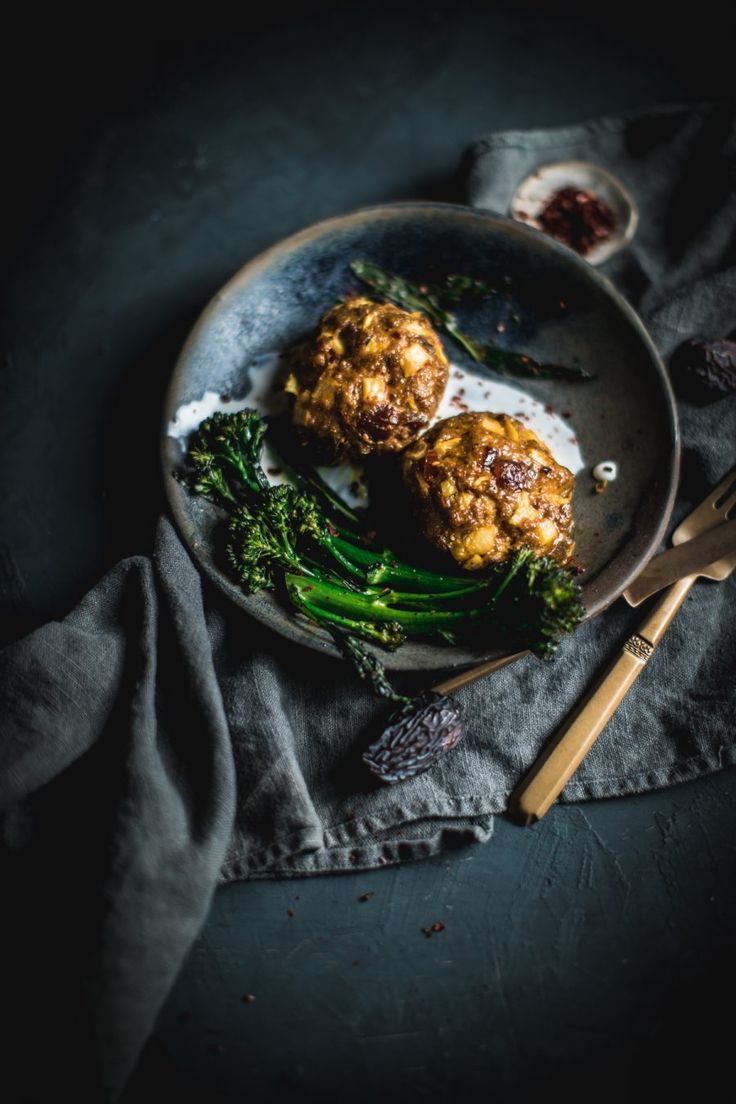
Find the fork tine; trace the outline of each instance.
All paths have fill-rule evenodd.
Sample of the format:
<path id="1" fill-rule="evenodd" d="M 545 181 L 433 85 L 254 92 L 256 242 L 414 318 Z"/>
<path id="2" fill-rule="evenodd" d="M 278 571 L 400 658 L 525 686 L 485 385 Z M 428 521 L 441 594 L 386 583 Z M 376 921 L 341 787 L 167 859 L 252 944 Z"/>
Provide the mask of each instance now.
<path id="1" fill-rule="evenodd" d="M 711 497 L 711 501 L 715 509 L 720 509 L 729 494 L 736 486 L 736 467 L 729 472 L 713 491 Z"/>
<path id="2" fill-rule="evenodd" d="M 736 487 L 731 495 L 718 507 L 726 519 L 736 505 Z"/>

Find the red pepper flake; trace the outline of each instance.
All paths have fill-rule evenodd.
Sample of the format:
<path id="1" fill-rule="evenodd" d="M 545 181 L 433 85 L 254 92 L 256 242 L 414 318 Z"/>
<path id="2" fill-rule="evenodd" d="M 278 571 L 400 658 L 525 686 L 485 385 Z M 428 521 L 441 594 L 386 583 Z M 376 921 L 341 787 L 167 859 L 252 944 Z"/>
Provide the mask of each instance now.
<path id="1" fill-rule="evenodd" d="M 329 534 L 333 536 L 338 536 L 339 532 L 335 526 L 330 522 L 328 520 L 326 527 Z"/>
<path id="2" fill-rule="evenodd" d="M 570 410 L 566 410 L 562 412 L 562 416 L 569 419 L 572 415 L 572 413 Z"/>
<path id="3" fill-rule="evenodd" d="M 231 402 L 232 398 L 229 393 L 221 394 L 220 399 L 223 403 L 227 404 Z"/>
<path id="4" fill-rule="evenodd" d="M 242 1003 L 247 1004 L 251 1004 L 255 1002 L 256 998 L 254 994 L 249 993 L 244 995 L 243 995 L 241 999 Z"/>
<path id="5" fill-rule="evenodd" d="M 556 413 L 555 407 L 551 404 L 547 403 L 544 408 L 545 413 L 552 415 Z"/>
<path id="6" fill-rule="evenodd" d="M 420 284 L 418 290 L 423 294 L 427 294 L 429 289 L 427 285 L 423 284 L 421 286 Z"/>
<path id="7" fill-rule="evenodd" d="M 305 593 L 311 592 L 314 588 L 312 584 L 306 584 L 303 589 Z"/>
<path id="8" fill-rule="evenodd" d="M 367 902 L 373 899 L 375 895 L 375 891 L 369 891 L 359 896 L 358 901 L 361 902 Z"/>
<path id="9" fill-rule="evenodd" d="M 296 915 L 295 914 L 294 910 L 290 908 L 287 908 L 287 915 L 290 917 L 288 918 L 292 918 Z"/>
<path id="10" fill-rule="evenodd" d="M 268 474 L 276 476 L 282 474 L 282 470 L 278 467 L 268 467 L 267 470 Z"/>
<path id="11" fill-rule="evenodd" d="M 432 934 L 441 932 L 445 930 L 445 924 L 440 921 L 436 921 L 431 926 L 420 929 L 426 938 L 431 938 Z"/>
<path id="12" fill-rule="evenodd" d="M 520 355 L 519 358 L 520 363 L 525 364 L 529 363 L 529 357 L 525 355 Z"/>
<path id="13" fill-rule="evenodd" d="M 616 224 L 616 217 L 610 206 L 593 193 L 571 186 L 567 186 L 555 192 L 539 216 L 540 225 L 548 234 L 585 256 L 597 245 L 609 239 Z"/>

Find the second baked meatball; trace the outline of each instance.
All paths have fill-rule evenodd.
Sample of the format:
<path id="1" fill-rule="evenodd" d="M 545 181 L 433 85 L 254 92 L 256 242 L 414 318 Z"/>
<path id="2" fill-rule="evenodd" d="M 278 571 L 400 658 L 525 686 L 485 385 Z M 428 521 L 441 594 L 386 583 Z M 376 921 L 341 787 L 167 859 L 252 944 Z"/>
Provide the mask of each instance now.
<path id="1" fill-rule="evenodd" d="M 546 444 L 530 429 L 508 414 L 466 413 L 440 421 L 406 451 L 403 461 L 404 480 L 418 502 L 425 534 L 432 544 L 449 552 L 461 566 L 473 571 L 504 560 L 516 549 L 525 545 L 564 564 L 570 560 L 574 549 L 572 534 L 572 498 L 575 480 L 571 472 L 556 462 Z"/>
<path id="2" fill-rule="evenodd" d="M 294 395 L 293 420 L 305 440 L 317 443 L 324 459 L 333 462 L 372 454 L 401 451 L 427 426 L 434 415 L 447 382 L 448 364 L 439 338 L 424 316 L 357 296 L 326 311 L 315 338 L 300 347 L 292 362 L 293 371 L 285 387 Z"/>

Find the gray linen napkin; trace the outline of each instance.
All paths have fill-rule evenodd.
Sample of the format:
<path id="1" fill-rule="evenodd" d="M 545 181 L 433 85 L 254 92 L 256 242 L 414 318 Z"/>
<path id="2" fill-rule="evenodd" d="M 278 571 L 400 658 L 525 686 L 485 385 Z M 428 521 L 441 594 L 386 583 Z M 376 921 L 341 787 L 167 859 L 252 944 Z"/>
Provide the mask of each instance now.
<path id="1" fill-rule="evenodd" d="M 620 604 L 577 632 L 550 666 L 529 658 L 462 692 L 468 719 L 462 744 L 430 773 L 394 787 L 374 786 L 359 762 L 369 731 L 386 713 L 342 665 L 288 645 L 245 617 L 201 579 L 168 519 L 159 522 L 153 557 L 133 557 L 114 568 L 63 622 L 49 624 L 0 654 L 0 793 L 8 906 L 4 946 L 22 961 L 22 983 L 13 999 L 22 1025 L 22 993 L 30 994 L 34 1045 L 44 1039 L 44 1065 L 53 1075 L 54 1097 L 71 1085 L 78 1100 L 114 1098 L 120 1090 L 204 917 L 217 881 L 358 869 L 414 858 L 491 835 L 493 814 L 504 809 L 509 791 L 554 729 L 642 617 Z M 609 270 L 641 308 L 664 356 L 694 332 L 719 337 L 736 327 L 734 180 L 736 129 L 730 108 L 661 111 L 556 131 L 496 135 L 473 147 L 469 201 L 505 212 L 516 180 L 542 161 L 580 156 L 606 164 L 627 181 L 642 207 L 642 227 L 631 250 Z M 618 795 L 674 783 L 731 764 L 736 757 L 733 670 L 736 647 L 733 579 L 722 585 L 699 583 L 642 677 L 564 793 L 566 800 Z M 674 520 L 685 514 L 736 461 L 736 396 L 699 409 L 682 404 L 683 480 Z M 63 1022 L 51 1003 L 45 1023 L 33 974 L 44 992 L 64 992 Z M 41 909 L 50 899 L 59 902 L 50 921 Z"/>

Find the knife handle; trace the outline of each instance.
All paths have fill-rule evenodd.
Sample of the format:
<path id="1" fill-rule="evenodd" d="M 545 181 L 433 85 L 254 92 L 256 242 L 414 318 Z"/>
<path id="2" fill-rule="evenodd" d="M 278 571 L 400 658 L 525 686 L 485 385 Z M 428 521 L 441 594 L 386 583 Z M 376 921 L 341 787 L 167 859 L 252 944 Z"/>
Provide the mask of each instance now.
<path id="1" fill-rule="evenodd" d="M 687 596 L 695 580 L 695 575 L 679 581 L 669 588 L 637 632 L 626 641 L 617 657 L 593 689 L 567 720 L 510 797 L 509 811 L 526 826 L 542 818 L 555 801 L 642 671 L 655 648 Z"/>

